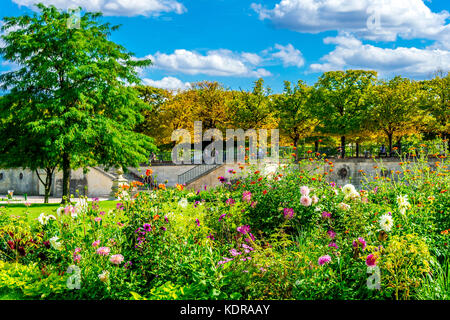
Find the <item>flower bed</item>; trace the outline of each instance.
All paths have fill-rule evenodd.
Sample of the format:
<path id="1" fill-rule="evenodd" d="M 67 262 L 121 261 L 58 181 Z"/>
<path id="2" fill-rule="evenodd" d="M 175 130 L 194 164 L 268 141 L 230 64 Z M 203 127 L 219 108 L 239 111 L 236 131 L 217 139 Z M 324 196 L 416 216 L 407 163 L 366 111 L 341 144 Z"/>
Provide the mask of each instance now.
<path id="1" fill-rule="evenodd" d="M 449 259 L 450 203 L 448 195 L 449 181 L 446 157 L 441 157 L 431 169 L 424 155 L 402 163 L 402 171 L 395 172 L 396 179 L 385 177 L 367 177 L 361 191 L 350 184 L 340 187 L 326 181 L 326 174 L 313 168 L 331 162 L 318 154 L 299 166 L 306 170 L 294 170 L 286 166 L 266 176 L 248 166 L 240 166 L 241 172 L 231 172 L 236 176 L 215 189 L 188 190 L 179 185 L 174 189 L 160 184 L 156 189 L 136 192 L 140 185 L 123 186 L 119 193 L 123 200 L 112 210 L 102 212 L 97 203 L 81 202 L 57 209 L 53 214 L 43 214 L 30 225 L 23 217 L 11 216 L 4 208 L 0 216 L 0 292 L 14 292 L 32 298 L 69 299 L 449 299 Z"/>

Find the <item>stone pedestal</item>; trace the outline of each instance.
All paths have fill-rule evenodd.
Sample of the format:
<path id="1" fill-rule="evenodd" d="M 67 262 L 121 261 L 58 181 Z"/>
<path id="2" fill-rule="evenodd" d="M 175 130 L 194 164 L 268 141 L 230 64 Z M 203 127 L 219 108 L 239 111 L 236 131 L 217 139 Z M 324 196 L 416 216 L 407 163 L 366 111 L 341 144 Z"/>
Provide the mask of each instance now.
<path id="1" fill-rule="evenodd" d="M 116 170 L 116 178 L 113 180 L 111 189 L 110 198 L 108 199 L 112 200 L 116 200 L 117 198 L 116 194 L 117 194 L 118 191 L 120 186 L 124 184 L 128 184 L 128 180 L 123 177 L 123 172 L 122 168 L 120 168 Z"/>

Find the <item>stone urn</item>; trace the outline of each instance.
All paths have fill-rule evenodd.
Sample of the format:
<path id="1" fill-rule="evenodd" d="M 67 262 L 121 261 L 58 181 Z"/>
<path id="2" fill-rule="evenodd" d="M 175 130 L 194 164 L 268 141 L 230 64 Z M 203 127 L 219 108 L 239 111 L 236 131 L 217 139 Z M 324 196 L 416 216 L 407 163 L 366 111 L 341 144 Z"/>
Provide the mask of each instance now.
<path id="1" fill-rule="evenodd" d="M 117 198 L 117 192 L 119 191 L 119 187 L 124 184 L 128 184 L 128 180 L 123 177 L 123 173 L 124 173 L 122 168 L 118 168 L 116 171 L 116 178 L 113 180 L 110 195 L 110 200 L 116 200 Z"/>

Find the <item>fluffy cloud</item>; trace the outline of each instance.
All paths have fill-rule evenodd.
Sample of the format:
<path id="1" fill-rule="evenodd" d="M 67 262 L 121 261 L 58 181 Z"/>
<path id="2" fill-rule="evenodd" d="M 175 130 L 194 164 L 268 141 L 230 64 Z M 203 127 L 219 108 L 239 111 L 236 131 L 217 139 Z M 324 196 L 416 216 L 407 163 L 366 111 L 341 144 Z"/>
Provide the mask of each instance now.
<path id="1" fill-rule="evenodd" d="M 450 51 L 441 49 L 429 48 L 424 49 L 400 47 L 394 49 L 377 47 L 369 44 L 364 44 L 359 40 L 352 36 L 346 34 L 335 37 L 329 37 L 324 39 L 324 43 L 336 45 L 335 49 L 321 58 L 321 63 L 310 65 L 310 70 L 314 72 L 323 72 L 332 70 L 353 69 L 366 69 L 377 70 L 383 75 L 397 75 L 417 77 L 428 77 L 439 69 L 446 70 L 450 70 Z"/>
<path id="2" fill-rule="evenodd" d="M 258 13 L 261 20 L 268 19 L 278 28 L 284 28 L 305 33 L 315 33 L 333 30 L 351 32 L 370 40 L 384 40 L 393 41 L 399 36 L 405 38 L 423 38 L 441 40 L 449 37 L 450 27 L 445 21 L 450 15 L 446 10 L 435 14 L 426 6 L 422 0 L 282 0 L 272 9 L 268 9 L 259 4 L 252 3 L 252 8 Z"/>
<path id="3" fill-rule="evenodd" d="M 165 77 L 160 80 L 154 80 L 146 78 L 142 80 L 145 85 L 171 90 L 185 90 L 190 88 L 191 87 L 190 83 L 186 82 L 182 82 L 180 79 L 173 77 L 168 76 L 170 77 Z"/>
<path id="4" fill-rule="evenodd" d="M 209 51 L 204 55 L 196 52 L 183 49 L 179 49 L 170 54 L 162 53 L 158 52 L 153 55 L 148 56 L 152 61 L 154 67 L 171 72 L 178 72 L 191 75 L 204 74 L 212 76 L 231 76 L 258 77 L 271 76 L 270 72 L 262 68 L 256 68 L 255 64 L 261 62 L 261 58 L 255 54 L 244 53 L 240 54 L 227 50 L 222 49 Z"/>
<path id="5" fill-rule="evenodd" d="M 81 6 L 84 9 L 90 11 L 101 11 L 104 15 L 111 16 L 135 16 L 139 15 L 148 16 L 157 15 L 166 12 L 174 12 L 180 14 L 186 11 L 186 8 L 182 4 L 175 0 L 38 0 L 12 0 L 20 6 L 34 7 L 35 3 L 41 2 L 47 5 L 53 5 L 58 8 L 65 9 Z"/>
<path id="6" fill-rule="evenodd" d="M 289 45 L 284 46 L 277 44 L 276 43 L 275 48 L 275 49 L 279 51 L 274 53 L 273 52 L 272 57 L 280 59 L 285 67 L 292 66 L 298 67 L 302 67 L 304 64 L 304 59 L 302 54 L 300 50 L 294 48 L 292 44 L 287 44 Z"/>

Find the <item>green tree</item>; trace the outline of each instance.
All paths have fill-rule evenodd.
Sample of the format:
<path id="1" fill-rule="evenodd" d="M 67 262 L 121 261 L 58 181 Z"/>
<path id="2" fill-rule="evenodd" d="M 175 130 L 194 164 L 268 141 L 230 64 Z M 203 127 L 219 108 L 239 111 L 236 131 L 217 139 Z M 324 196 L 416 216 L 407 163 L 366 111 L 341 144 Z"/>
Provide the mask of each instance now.
<path id="1" fill-rule="evenodd" d="M 278 115 L 279 121 L 278 126 L 282 134 L 288 136 L 292 141 L 297 149 L 300 139 L 310 134 L 314 129 L 318 122 L 313 116 L 311 112 L 311 107 L 309 106 L 314 90 L 302 81 L 300 79 L 297 84 L 292 88 L 290 81 L 284 81 L 284 90 L 282 94 L 273 97 L 273 105 Z"/>
<path id="2" fill-rule="evenodd" d="M 271 111 L 270 96 L 271 92 L 270 88 L 264 88 L 264 83 L 263 79 L 259 79 L 254 82 L 254 86 L 252 92 L 245 91 L 233 92 L 233 97 L 230 103 L 230 115 L 232 119 L 232 124 L 237 128 L 247 129 L 254 128 L 254 129 L 263 127 L 265 125 L 270 121 L 272 110 Z"/>
<path id="3" fill-rule="evenodd" d="M 59 157 L 59 152 L 54 147 L 48 135 L 35 135 L 28 124 L 34 121 L 29 114 L 23 111 L 28 109 L 16 104 L 10 100 L 11 97 L 7 96 L 0 99 L 0 167 L 9 168 L 22 167 L 23 169 L 28 168 L 36 173 L 45 190 L 44 203 L 48 203 L 50 193 L 53 179 L 53 175 L 58 165 Z M 41 176 L 38 169 L 43 169 L 45 173 L 45 177 Z M 21 118 L 23 120 L 19 122 L 11 120 Z"/>
<path id="4" fill-rule="evenodd" d="M 450 127 L 448 119 L 450 118 L 450 72 L 446 76 L 441 72 L 440 72 L 432 79 L 423 81 L 419 83 L 420 91 L 421 105 L 422 109 L 430 115 L 434 119 L 431 122 L 429 127 L 436 133 L 440 134 L 442 138 L 447 139 L 448 147 L 450 150 Z"/>
<path id="5" fill-rule="evenodd" d="M 346 136 L 358 131 L 362 123 L 363 116 L 368 106 L 368 94 L 375 83 L 377 76 L 376 71 L 352 70 L 345 71 L 333 71 L 327 72 L 320 76 L 317 83 L 315 84 L 316 92 L 313 112 L 321 122 L 316 128 L 322 133 L 341 136 L 341 156 L 345 158 L 345 152 Z"/>
<path id="6" fill-rule="evenodd" d="M 373 105 L 367 114 L 369 126 L 375 130 L 380 130 L 385 134 L 388 141 L 389 148 L 389 152 L 392 153 L 393 138 L 396 135 L 399 144 L 402 136 L 415 130 L 421 116 L 418 108 L 417 87 L 415 83 L 408 79 L 398 76 L 388 81 L 381 81 L 373 90 L 372 99 Z"/>
<path id="7" fill-rule="evenodd" d="M 107 39 L 110 33 L 119 27 L 100 22 L 101 13 L 84 12 L 80 19 L 79 28 L 71 28 L 68 23 L 71 13 L 58 10 L 53 6 L 49 7 L 39 4 L 39 12 L 15 17 L 6 17 L 2 28 L 5 33 L 2 37 L 5 44 L 0 52 L 4 60 L 10 61 L 19 65 L 19 69 L 1 75 L 0 80 L 8 98 L 12 103 L 2 104 L 10 109 L 1 111 L 12 114 L 8 121 L 25 128 L 34 135 L 45 137 L 45 144 L 50 143 L 53 150 L 58 150 L 56 154 L 49 153 L 50 163 L 56 162 L 63 173 L 63 201 L 70 198 L 70 177 L 72 169 L 97 165 L 114 166 L 136 166 L 141 162 L 146 161 L 150 151 L 155 149 L 151 138 L 132 131 L 143 119 L 141 111 L 148 106 L 139 97 L 132 85 L 139 84 L 137 69 L 150 65 L 152 61 L 134 59 L 133 54 L 119 45 Z M 0 130 L 7 130 L 6 124 Z M 16 113 L 12 110 L 16 108 L 20 109 Z M 18 141 L 24 137 L 16 136 Z"/>

